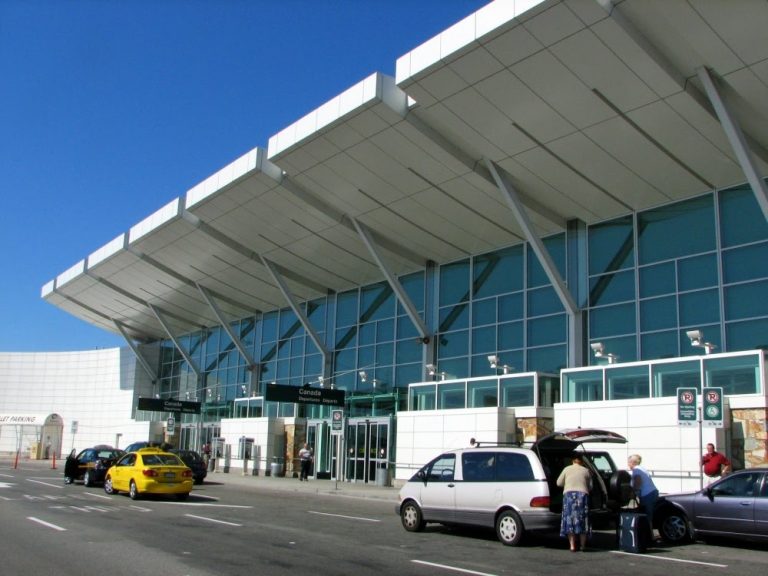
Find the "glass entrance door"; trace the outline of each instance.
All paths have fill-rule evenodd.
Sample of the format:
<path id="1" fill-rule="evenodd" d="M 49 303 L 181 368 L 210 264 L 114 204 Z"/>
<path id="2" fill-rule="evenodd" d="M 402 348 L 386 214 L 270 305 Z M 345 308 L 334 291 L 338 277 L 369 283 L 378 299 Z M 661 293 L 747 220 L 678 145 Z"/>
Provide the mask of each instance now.
<path id="1" fill-rule="evenodd" d="M 335 462 L 335 445 L 331 441 L 330 426 L 327 420 L 320 420 L 316 421 L 310 420 L 307 424 L 307 442 L 314 456 L 314 462 L 311 475 L 318 479 L 332 479 Z"/>
<path id="2" fill-rule="evenodd" d="M 346 477 L 347 481 L 364 482 L 376 482 L 376 469 L 386 469 L 388 464 L 390 443 L 389 439 L 390 419 L 350 419 L 347 424 L 346 445 Z"/>

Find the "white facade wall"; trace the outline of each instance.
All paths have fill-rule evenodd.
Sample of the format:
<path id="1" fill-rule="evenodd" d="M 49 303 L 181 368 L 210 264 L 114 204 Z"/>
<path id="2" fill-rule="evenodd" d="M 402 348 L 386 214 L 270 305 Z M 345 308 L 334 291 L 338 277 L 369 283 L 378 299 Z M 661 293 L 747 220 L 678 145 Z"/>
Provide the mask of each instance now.
<path id="1" fill-rule="evenodd" d="M 220 432 L 226 446 L 224 457 L 226 467 L 243 471 L 252 471 L 254 466 L 260 475 L 269 470 L 274 457 L 283 457 L 285 442 L 285 427 L 287 418 L 254 418 L 222 419 Z M 254 438 L 252 459 L 247 464 L 237 457 L 240 437 Z M 222 471 L 223 462 L 219 461 L 215 470 Z M 229 459 L 225 458 L 228 450 Z"/>
<path id="2" fill-rule="evenodd" d="M 555 430 L 575 428 L 599 428 L 616 432 L 629 439 L 626 445 L 604 444 L 591 444 L 586 447 L 609 452 L 619 468 L 627 468 L 627 459 L 630 454 L 641 454 L 642 466 L 651 474 L 660 493 L 668 493 L 697 490 L 701 482 L 699 463 L 705 444 L 712 442 L 723 452 L 727 452 L 727 430 L 723 428 L 702 428 L 702 437 L 700 446 L 698 426 L 686 427 L 677 425 L 677 397 L 663 397 L 630 400 L 555 404 Z M 725 422 L 731 420 L 726 412 Z"/>
<path id="3" fill-rule="evenodd" d="M 123 447 L 136 440 L 147 439 L 149 432 L 149 422 L 135 422 L 132 417 L 139 386 L 147 394 L 151 393 L 151 381 L 139 366 L 132 351 L 126 347 L 88 351 L 31 353 L 0 353 L 0 414 L 58 414 L 63 421 L 62 440 L 55 457 L 60 458 L 74 448 L 78 450 L 98 444 L 115 445 L 120 433 L 119 445 Z M 17 443 L 17 428 L 13 426 L 0 426 L 0 453 L 6 454 L 15 452 Z M 27 426 L 22 442 L 22 457 L 28 456 L 33 438 Z M 73 421 L 77 421 L 77 433 L 73 435 L 71 431 Z"/>
<path id="4" fill-rule="evenodd" d="M 514 408 L 478 408 L 422 411 L 403 411 L 397 413 L 395 480 L 407 480 L 422 466 L 441 453 L 447 450 L 471 446 L 469 441 L 473 438 L 479 441 L 494 442 L 514 442 L 516 438 L 516 421 Z"/>

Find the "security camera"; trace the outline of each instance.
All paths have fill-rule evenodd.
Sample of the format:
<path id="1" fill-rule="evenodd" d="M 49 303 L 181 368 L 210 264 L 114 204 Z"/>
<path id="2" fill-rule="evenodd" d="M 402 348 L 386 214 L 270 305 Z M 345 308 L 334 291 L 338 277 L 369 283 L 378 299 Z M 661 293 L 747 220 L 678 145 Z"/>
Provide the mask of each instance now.
<path id="1" fill-rule="evenodd" d="M 593 351 L 595 356 L 598 357 L 602 356 L 604 349 L 603 344 L 600 342 L 595 342 L 590 345 Z"/>
<path id="2" fill-rule="evenodd" d="M 703 333 L 699 330 L 691 330 L 686 332 L 687 337 L 691 340 L 692 345 L 696 346 L 700 344 L 703 339 Z"/>
<path id="3" fill-rule="evenodd" d="M 499 357 L 495 355 L 488 355 L 487 358 L 491 368 L 496 368 L 499 362 Z"/>

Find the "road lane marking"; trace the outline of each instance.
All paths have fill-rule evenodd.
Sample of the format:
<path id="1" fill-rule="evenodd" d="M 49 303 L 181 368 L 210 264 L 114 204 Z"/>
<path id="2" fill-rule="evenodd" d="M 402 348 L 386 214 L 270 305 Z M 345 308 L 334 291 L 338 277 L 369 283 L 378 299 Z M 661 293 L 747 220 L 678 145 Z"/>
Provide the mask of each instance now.
<path id="1" fill-rule="evenodd" d="M 135 505 L 132 505 L 127 508 L 129 509 L 133 509 L 142 512 L 149 512 L 153 511 L 151 509 Z"/>
<path id="2" fill-rule="evenodd" d="M 29 479 L 28 477 L 27 481 L 47 486 L 52 487 L 59 489 L 63 489 L 64 487 L 63 485 L 59 484 L 52 484 L 50 483 L 37 480 Z"/>
<path id="3" fill-rule="evenodd" d="M 215 519 L 206 517 L 189 514 L 185 514 L 185 516 L 192 518 L 206 521 L 238 527 L 242 527 L 242 524 L 234 523 Z"/>
<path id="4" fill-rule="evenodd" d="M 58 531 L 65 531 L 68 529 L 49 523 L 34 517 L 27 517 L 28 520 L 35 522 L 47 527 L 54 529 Z"/>
<path id="5" fill-rule="evenodd" d="M 0 473 L 0 477 L 13 478 L 15 477 L 12 475 L 11 475 Z"/>
<path id="6" fill-rule="evenodd" d="M 348 519 L 364 521 L 371 522 L 380 522 L 380 519 L 376 519 L 361 517 L 357 517 L 337 514 L 327 513 L 309 510 L 308 513 L 312 514 L 328 516 L 343 518 Z"/>
<path id="7" fill-rule="evenodd" d="M 92 497 L 104 499 L 108 500 L 112 500 L 112 498 L 106 495 L 98 494 L 97 493 L 85 492 L 85 495 Z"/>
<path id="8" fill-rule="evenodd" d="M 612 550 L 611 553 L 628 555 L 638 557 L 649 558 L 668 561 L 694 564 L 722 568 L 727 568 L 729 565 L 715 563 L 691 560 L 658 556 L 650 554 L 643 554 L 641 555 L 622 551 Z"/>
<path id="9" fill-rule="evenodd" d="M 450 570 L 468 574 L 472 574 L 480 576 L 497 576 L 493 574 L 460 568 L 446 565 L 429 562 L 422 561 L 418 560 L 412 560 L 413 563 Z"/>
<path id="10" fill-rule="evenodd" d="M 15 486 L 15 484 L 14 483 L 0 482 L 0 488 L 9 488 Z"/>
<path id="11" fill-rule="evenodd" d="M 247 509 L 251 509 L 254 507 L 250 505 L 234 505 L 211 503 L 184 502 L 162 501 L 157 501 L 158 504 L 166 504 L 183 506 L 206 507 L 236 508 Z"/>

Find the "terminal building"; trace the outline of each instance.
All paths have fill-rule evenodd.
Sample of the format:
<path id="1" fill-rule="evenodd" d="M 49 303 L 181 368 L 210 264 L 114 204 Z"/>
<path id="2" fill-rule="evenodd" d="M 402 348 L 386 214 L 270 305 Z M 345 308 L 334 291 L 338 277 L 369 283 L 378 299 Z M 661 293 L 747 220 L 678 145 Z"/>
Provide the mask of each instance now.
<path id="1" fill-rule="evenodd" d="M 496 0 L 397 60 L 395 78 L 375 72 L 86 256 L 42 287 L 42 298 L 85 321 L 125 337 L 126 348 L 66 353 L 0 353 L 0 444 L 0 451 L 68 452 L 72 447 L 148 439 L 196 449 L 212 443 L 219 468 L 292 475 L 299 447 L 307 441 L 315 452 L 314 478 L 383 483 L 400 482 L 443 449 L 467 446 L 471 440 L 530 443 L 557 428 L 596 427 L 619 431 L 629 443 L 609 449 L 621 466 L 629 453 L 640 453 L 662 492 L 699 487 L 702 443 L 713 442 L 741 468 L 767 463 L 768 229 L 768 4 L 760 2 L 648 2 L 644 0 Z M 140 410 L 139 399 L 165 400 L 190 410 Z M 682 416 L 679 389 L 694 389 L 694 419 Z M 702 408 L 712 391 L 722 393 L 715 418 Z M 37 414 L 37 426 L 18 418 Z"/>

